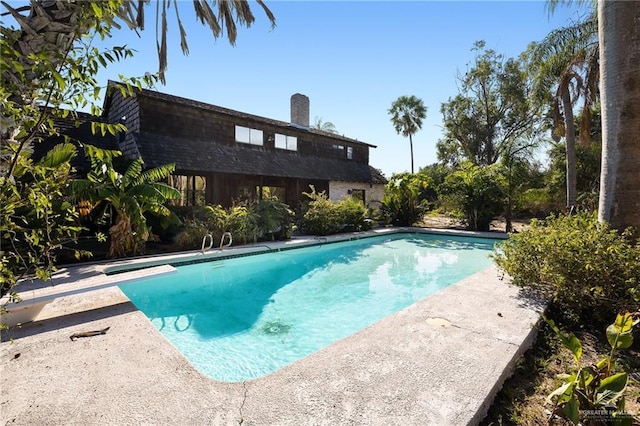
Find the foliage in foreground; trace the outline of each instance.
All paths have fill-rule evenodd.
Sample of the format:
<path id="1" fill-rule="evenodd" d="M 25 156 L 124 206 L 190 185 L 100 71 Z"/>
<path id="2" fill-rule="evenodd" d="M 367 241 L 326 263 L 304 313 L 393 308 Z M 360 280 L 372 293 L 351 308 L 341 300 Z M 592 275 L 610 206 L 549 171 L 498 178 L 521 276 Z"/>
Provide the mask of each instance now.
<path id="1" fill-rule="evenodd" d="M 634 320 L 630 313 L 617 314 L 615 322 L 607 327 L 606 336 L 611 349 L 610 353 L 601 358 L 598 362 L 592 365 L 582 365 L 582 345 L 579 339 L 573 334 L 566 334 L 560 331 L 553 321 L 543 317 L 559 338 L 564 346 L 571 351 L 578 370 L 561 376 L 563 383 L 547 397 L 547 404 L 555 399 L 555 407 L 553 414 L 571 421 L 574 424 L 599 424 L 603 421 L 610 420 L 621 426 L 633 424 L 633 420 L 630 414 L 625 412 L 625 393 L 629 380 L 628 372 L 614 372 L 613 365 L 616 350 L 630 348 L 633 342 L 633 327 L 640 321 Z"/>
<path id="2" fill-rule="evenodd" d="M 621 233 L 597 221 L 594 215 L 583 214 L 573 216 L 552 216 L 544 221 L 533 220 L 529 228 L 501 243 L 493 256 L 498 267 L 512 278 L 515 285 L 537 291 L 564 311 L 568 317 L 586 324 L 603 324 L 618 312 L 627 311 L 635 312 L 640 309 L 640 242 L 634 242 L 631 228 Z"/>
<path id="3" fill-rule="evenodd" d="M 26 276 L 32 275 L 46 281 L 54 270 L 55 254 L 68 243 L 75 240 L 82 229 L 79 225 L 77 210 L 66 196 L 69 184 L 70 175 L 73 171 L 69 161 L 76 155 L 76 148 L 69 143 L 58 145 L 39 161 L 34 163 L 28 156 L 18 156 L 12 177 L 0 176 L 0 249 L 1 261 L 0 268 L 1 296 L 7 294 L 16 282 Z M 76 252 L 76 256 L 80 256 L 81 252 Z"/>

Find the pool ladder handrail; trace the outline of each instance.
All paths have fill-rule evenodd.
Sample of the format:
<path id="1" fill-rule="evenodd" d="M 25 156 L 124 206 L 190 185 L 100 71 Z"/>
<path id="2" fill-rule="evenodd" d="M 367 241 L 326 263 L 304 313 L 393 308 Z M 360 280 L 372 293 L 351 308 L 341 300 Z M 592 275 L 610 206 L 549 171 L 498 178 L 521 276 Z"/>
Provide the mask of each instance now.
<path id="1" fill-rule="evenodd" d="M 227 247 L 231 246 L 232 242 L 233 242 L 232 238 L 232 234 L 230 232 L 226 232 L 222 235 L 219 250 L 222 251 L 223 249 L 223 247 Z M 228 242 L 226 245 L 222 245 L 224 244 L 225 236 L 228 236 Z"/>
<path id="2" fill-rule="evenodd" d="M 209 234 L 205 234 L 202 241 L 201 253 L 205 254 L 204 253 L 205 251 L 211 249 L 214 243 L 213 235 L 210 232 Z M 210 242 L 208 247 L 205 248 L 205 246 L 207 238 L 210 238 Z"/>

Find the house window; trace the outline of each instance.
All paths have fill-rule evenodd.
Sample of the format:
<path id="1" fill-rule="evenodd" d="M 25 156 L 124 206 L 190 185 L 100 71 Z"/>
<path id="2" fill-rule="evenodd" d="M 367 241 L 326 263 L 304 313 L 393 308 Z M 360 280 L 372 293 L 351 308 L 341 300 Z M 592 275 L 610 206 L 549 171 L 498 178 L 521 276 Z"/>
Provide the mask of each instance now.
<path id="1" fill-rule="evenodd" d="M 334 155 L 338 157 L 339 158 L 344 158 L 345 154 L 345 147 L 342 145 L 337 144 L 333 144 L 332 146 Z"/>
<path id="2" fill-rule="evenodd" d="M 237 142 L 245 143 L 262 146 L 263 144 L 263 131 L 261 130 L 246 127 L 235 125 L 235 138 Z"/>
<path id="3" fill-rule="evenodd" d="M 346 153 L 347 159 L 352 160 L 353 158 L 353 147 L 347 147 Z"/>
<path id="4" fill-rule="evenodd" d="M 352 197 L 361 201 L 362 201 L 363 205 L 365 202 L 365 190 L 361 189 L 353 189 L 349 191 Z"/>
<path id="5" fill-rule="evenodd" d="M 180 206 L 194 206 L 205 205 L 206 178 L 202 176 L 173 175 L 168 177 L 168 184 L 177 189 L 180 193 L 180 198 L 169 201 L 171 205 Z"/>
<path id="6" fill-rule="evenodd" d="M 281 149 L 285 149 L 295 151 L 297 150 L 297 137 L 280 134 L 276 133 L 275 136 L 275 147 Z"/>

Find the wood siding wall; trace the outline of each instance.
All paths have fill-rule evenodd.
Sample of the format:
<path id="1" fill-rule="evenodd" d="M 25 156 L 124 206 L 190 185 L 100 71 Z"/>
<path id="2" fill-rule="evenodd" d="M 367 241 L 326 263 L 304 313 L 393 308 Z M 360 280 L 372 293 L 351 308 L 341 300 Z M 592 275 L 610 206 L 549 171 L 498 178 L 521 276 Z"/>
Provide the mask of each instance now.
<path id="1" fill-rule="evenodd" d="M 140 109 L 140 132 L 145 132 L 201 140 L 209 140 L 216 143 L 235 144 L 235 126 L 238 125 L 263 131 L 264 144 L 262 149 L 275 150 L 275 133 L 297 137 L 297 154 L 333 158 L 347 159 L 347 147 L 352 147 L 353 155 L 351 161 L 368 164 L 369 160 L 369 147 L 364 144 L 351 143 L 347 141 L 298 129 L 294 127 L 282 127 L 257 120 L 249 116 L 245 117 L 222 113 L 188 105 L 173 103 L 159 99 L 139 95 Z M 334 145 L 342 146 L 342 149 L 336 149 Z"/>
<path id="2" fill-rule="evenodd" d="M 214 173 L 207 175 L 207 185 L 206 198 L 208 203 L 213 204 L 219 204 L 226 207 L 231 206 L 235 200 L 239 199 L 240 191 L 244 188 L 248 188 L 257 199 L 255 188 L 259 186 L 265 186 L 282 187 L 286 188 L 286 203 L 292 208 L 297 208 L 304 199 L 303 192 L 310 192 L 310 185 L 314 186 L 317 192 L 329 191 L 329 183 L 326 181 L 314 181 L 298 179 L 255 176 L 232 174 Z"/>
<path id="3" fill-rule="evenodd" d="M 107 119 L 109 123 L 117 123 L 122 120 L 127 128 L 126 134 L 115 136 L 119 147 L 122 152 L 124 157 L 128 159 L 134 159 L 140 157 L 140 153 L 135 143 L 134 134 L 139 132 L 141 126 L 139 104 L 135 95 L 130 97 L 123 97 L 118 90 L 115 90 L 111 96 L 110 101 L 107 111 Z"/>

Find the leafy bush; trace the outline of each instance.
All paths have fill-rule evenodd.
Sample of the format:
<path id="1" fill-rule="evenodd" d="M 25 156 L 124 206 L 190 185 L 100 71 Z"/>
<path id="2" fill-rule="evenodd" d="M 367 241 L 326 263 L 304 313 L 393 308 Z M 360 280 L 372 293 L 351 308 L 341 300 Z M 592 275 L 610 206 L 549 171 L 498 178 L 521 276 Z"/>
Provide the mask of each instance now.
<path id="1" fill-rule="evenodd" d="M 477 166 L 468 162 L 461 165 L 459 169 L 447 177 L 439 192 L 444 196 L 444 202 L 463 213 L 465 222 L 469 230 L 480 231 L 489 231 L 491 221 L 502 213 L 505 207 L 503 178 L 500 173 L 497 165 L 487 166 Z"/>
<path id="2" fill-rule="evenodd" d="M 250 205 L 235 205 L 228 210 L 225 222 L 224 223 L 224 231 L 220 234 L 221 238 L 224 232 L 229 232 L 232 234 L 234 242 L 241 244 L 254 243 L 257 241 L 258 233 L 258 216 L 253 210 L 253 205 L 249 204 Z"/>
<path id="3" fill-rule="evenodd" d="M 179 215 L 177 215 L 174 207 L 168 205 L 168 209 L 172 212 L 172 214 L 165 216 L 149 214 L 145 214 L 145 217 L 147 224 L 152 232 L 156 236 L 162 241 L 169 242 L 173 241 L 176 236 L 183 227 L 183 222 Z"/>
<path id="4" fill-rule="evenodd" d="M 346 231 L 357 231 L 371 229 L 370 221 L 367 221 L 366 214 L 366 209 L 361 201 L 349 196 L 347 196 L 337 202 L 330 201 L 325 192 L 317 193 L 312 185 L 310 193 L 304 193 L 310 200 L 302 206 L 299 227 L 303 234 L 320 235 L 328 235 Z"/>
<path id="5" fill-rule="evenodd" d="M 202 245 L 202 241 L 204 236 L 210 233 L 208 224 L 200 219 L 193 218 L 184 220 L 184 229 L 175 237 L 174 241 L 179 248 L 183 250 L 191 250 L 200 249 Z"/>
<path id="6" fill-rule="evenodd" d="M 538 291 L 567 314 L 582 322 L 600 324 L 621 311 L 627 310 L 633 312 L 640 308 L 640 242 L 633 243 L 631 228 L 621 234 L 598 222 L 594 215 L 582 213 L 575 216 L 552 216 L 544 221 L 533 220 L 529 228 L 501 243 L 493 256 L 498 267 L 511 276 L 515 285 Z"/>
<path id="7" fill-rule="evenodd" d="M 340 222 L 338 212 L 333 202 L 329 200 L 325 192 L 317 193 L 314 187 L 311 187 L 311 193 L 304 193 L 310 200 L 302 206 L 301 212 L 302 216 L 299 222 L 299 228 L 303 234 L 322 235 L 334 234 L 340 232 Z"/>
<path id="8" fill-rule="evenodd" d="M 274 199 L 263 199 L 255 205 L 254 210 L 258 217 L 257 223 L 258 231 L 258 238 L 262 240 L 280 240 L 290 238 L 292 229 L 293 217 L 293 213 L 287 204 L 278 201 Z"/>
<path id="9" fill-rule="evenodd" d="M 524 191 L 518 195 L 516 207 L 520 212 L 529 217 L 545 218 L 554 212 L 558 212 L 564 209 L 564 204 L 560 204 L 554 203 L 550 193 L 546 189 L 536 188 L 531 188 Z"/>
<path id="10" fill-rule="evenodd" d="M 371 222 L 366 220 L 367 211 L 362 201 L 350 196 L 346 196 L 336 203 L 336 205 L 338 222 L 342 225 L 342 231 L 356 231 L 367 230 L 371 228 L 370 224 Z"/>
<path id="11" fill-rule="evenodd" d="M 55 270 L 56 254 L 76 240 L 82 229 L 78 223 L 79 213 L 66 195 L 69 189 L 70 176 L 73 172 L 69 161 L 77 155 L 77 149 L 71 143 L 59 144 L 48 152 L 46 156 L 37 162 L 33 162 L 28 155 L 16 155 L 15 168 L 11 176 L 0 175 L 0 296 L 7 294 L 20 279 L 33 276 L 46 281 Z M 78 258 L 89 253 L 76 251 Z"/>
<path id="12" fill-rule="evenodd" d="M 185 220 L 185 225 L 183 230 L 175 239 L 176 244 L 183 249 L 192 249 L 201 248 L 202 240 L 205 235 L 211 234 L 214 238 L 213 247 L 219 247 L 224 233 L 231 232 L 234 244 L 242 244 L 253 243 L 260 239 L 280 240 L 290 238 L 293 214 L 286 204 L 273 200 L 263 200 L 259 202 L 235 205 L 229 209 L 225 209 L 219 205 L 211 205 L 193 209 L 190 213 L 191 217 Z"/>
<path id="13" fill-rule="evenodd" d="M 428 205 L 426 200 L 428 188 L 433 188 L 432 180 L 428 175 L 420 173 L 415 174 L 407 173 L 394 174 L 386 185 L 382 202 L 383 204 L 383 211 L 388 223 L 400 226 L 410 226 L 421 220 L 427 209 Z"/>

